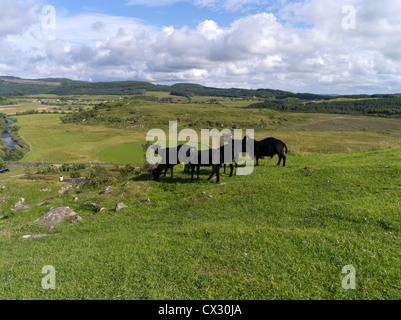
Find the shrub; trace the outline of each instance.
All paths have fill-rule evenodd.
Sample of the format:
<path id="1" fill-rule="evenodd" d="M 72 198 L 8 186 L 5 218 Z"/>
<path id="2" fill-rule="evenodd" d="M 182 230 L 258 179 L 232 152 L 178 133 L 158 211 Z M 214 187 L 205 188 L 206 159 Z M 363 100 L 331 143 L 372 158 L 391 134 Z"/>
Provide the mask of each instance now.
<path id="1" fill-rule="evenodd" d="M 134 174 L 135 170 L 135 167 L 129 164 L 128 163 L 125 167 L 121 168 L 119 168 L 119 171 L 122 177 L 128 177 L 126 176 L 130 175 Z"/>
<path id="2" fill-rule="evenodd" d="M 81 172 L 79 171 L 73 171 L 72 173 L 71 171 L 70 177 L 73 178 L 80 178 L 81 176 Z"/>
<path id="3" fill-rule="evenodd" d="M 116 178 L 112 176 L 112 175 L 105 167 L 99 166 L 94 166 L 88 174 L 86 178 L 87 178 L 86 182 L 86 186 L 94 188 L 108 184 L 112 184 L 116 182 Z"/>
<path id="4" fill-rule="evenodd" d="M 22 150 L 16 147 L 13 148 L 6 151 L 6 155 L 5 156 L 8 161 L 17 161 L 23 158 L 24 156 L 24 154 Z"/>

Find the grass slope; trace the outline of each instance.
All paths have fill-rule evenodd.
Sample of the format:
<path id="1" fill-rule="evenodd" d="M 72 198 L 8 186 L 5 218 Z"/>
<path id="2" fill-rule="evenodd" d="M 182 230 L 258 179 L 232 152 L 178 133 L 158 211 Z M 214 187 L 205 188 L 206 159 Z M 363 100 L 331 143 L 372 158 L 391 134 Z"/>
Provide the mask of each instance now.
<path id="1" fill-rule="evenodd" d="M 203 170 L 201 180 L 190 184 L 188 176 L 177 166 L 174 181 L 167 178 L 155 183 L 148 174 L 130 177 L 128 186 L 122 181 L 108 194 L 99 194 L 99 190 L 73 190 L 61 197 L 57 192 L 60 184 L 54 181 L 23 181 L 25 187 L 21 189 L 21 182 L 13 180 L 2 182 L 6 185 L 1 209 L 8 217 L 0 221 L 0 290 L 1 299 L 401 299 L 401 268 L 401 226 L 399 194 L 401 190 L 401 148 L 389 148 L 380 150 L 342 154 L 288 155 L 288 167 L 275 167 L 275 159 L 262 160 L 251 176 L 223 177 L 221 185 L 205 181 L 209 170 Z M 32 227 L 32 222 L 44 213 L 47 207 L 63 204 L 70 206 L 84 218 L 74 225 L 63 222 L 52 231 L 42 230 Z M 41 268 L 50 264 L 56 268 L 56 290 L 43 290 Z M 341 268 L 351 264 L 356 270 L 356 290 L 343 290 Z M 12 212 L 8 209 L 22 196 L 29 205 L 47 199 L 45 205 L 22 212 Z M 20 236 L 33 233 L 61 234 L 31 241 L 20 240 Z M 109 209 L 97 214 L 88 203 L 94 201 Z M 113 211 L 115 203 L 122 201 L 130 207 L 118 212 Z M 39 190 L 49 186 L 53 190 L 45 194 Z M 78 202 L 71 202 L 72 194 L 78 194 Z M 150 202 L 140 201 L 150 197 Z"/>

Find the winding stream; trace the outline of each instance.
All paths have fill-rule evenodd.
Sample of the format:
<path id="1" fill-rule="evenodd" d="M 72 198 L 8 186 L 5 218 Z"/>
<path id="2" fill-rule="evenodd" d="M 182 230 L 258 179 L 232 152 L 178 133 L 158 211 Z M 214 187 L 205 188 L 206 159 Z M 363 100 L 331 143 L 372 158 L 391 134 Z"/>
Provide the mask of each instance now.
<path id="1" fill-rule="evenodd" d="M 11 129 L 9 128 L 7 129 L 9 130 L 1 135 L 2 139 L 4 139 L 7 143 L 7 144 L 10 149 L 16 147 L 20 149 L 22 149 L 22 147 L 17 144 L 12 138 L 10 135 L 10 133 Z M 7 125 L 8 127 L 14 123 L 15 122 L 10 119 L 7 120 Z M 5 159 L 3 158 L 3 160 L 7 160 Z"/>

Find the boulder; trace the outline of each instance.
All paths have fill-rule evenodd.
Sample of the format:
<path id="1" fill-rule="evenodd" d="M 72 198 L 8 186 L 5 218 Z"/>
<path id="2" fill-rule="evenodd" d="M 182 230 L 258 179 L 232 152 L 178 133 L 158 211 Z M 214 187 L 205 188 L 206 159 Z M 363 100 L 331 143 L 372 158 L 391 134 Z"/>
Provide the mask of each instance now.
<path id="1" fill-rule="evenodd" d="M 63 221 L 66 217 L 70 217 L 76 215 L 76 213 L 71 211 L 72 210 L 68 207 L 59 207 L 55 208 L 52 208 L 47 211 L 46 214 L 35 220 L 35 222 L 39 222 L 48 225 L 53 226 Z"/>

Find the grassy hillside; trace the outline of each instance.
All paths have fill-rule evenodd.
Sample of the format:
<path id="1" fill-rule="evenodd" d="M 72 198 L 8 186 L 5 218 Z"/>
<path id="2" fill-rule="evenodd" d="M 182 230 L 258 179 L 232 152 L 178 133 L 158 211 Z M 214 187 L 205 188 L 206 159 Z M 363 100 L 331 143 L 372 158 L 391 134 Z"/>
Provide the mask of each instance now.
<path id="1" fill-rule="evenodd" d="M 401 223 L 398 196 L 401 184 L 400 147 L 381 150 L 346 154 L 318 155 L 289 155 L 287 167 L 276 167 L 274 160 L 264 160 L 251 176 L 223 177 L 221 185 L 205 181 L 209 170 L 202 170 L 201 180 L 191 184 L 187 175 L 177 168 L 175 180 L 165 178 L 160 182 L 154 182 L 149 174 L 135 175 L 120 179 L 109 194 L 99 194 L 103 188 L 72 190 L 61 196 L 56 192 L 62 185 L 55 180 L 3 181 L 6 186 L 1 207 L 7 218 L 0 221 L 0 246 L 5 249 L 0 251 L 0 298 L 5 299 L 400 299 L 401 283 L 399 272 L 401 265 Z M 58 205 L 69 205 L 84 219 L 76 224 L 64 222 L 51 231 L 33 227 L 33 222 L 49 208 Z M 56 290 L 41 289 L 42 269 L 46 264 L 56 267 Z M 343 290 L 341 268 L 351 264 L 356 270 L 356 290 Z M 25 203 L 35 205 L 29 210 L 14 213 L 8 210 L 21 197 L 25 197 Z M 33 233 L 46 233 L 54 236 L 24 242 L 19 237 Z M 115 204 L 122 201 L 129 207 L 118 212 L 113 211 Z M 88 202 L 95 202 L 108 210 L 98 213 Z M 80 198 L 75 203 L 71 200 L 74 193 Z M 43 206 L 34 206 L 44 200 Z M 41 192 L 46 187 L 52 191 Z"/>

